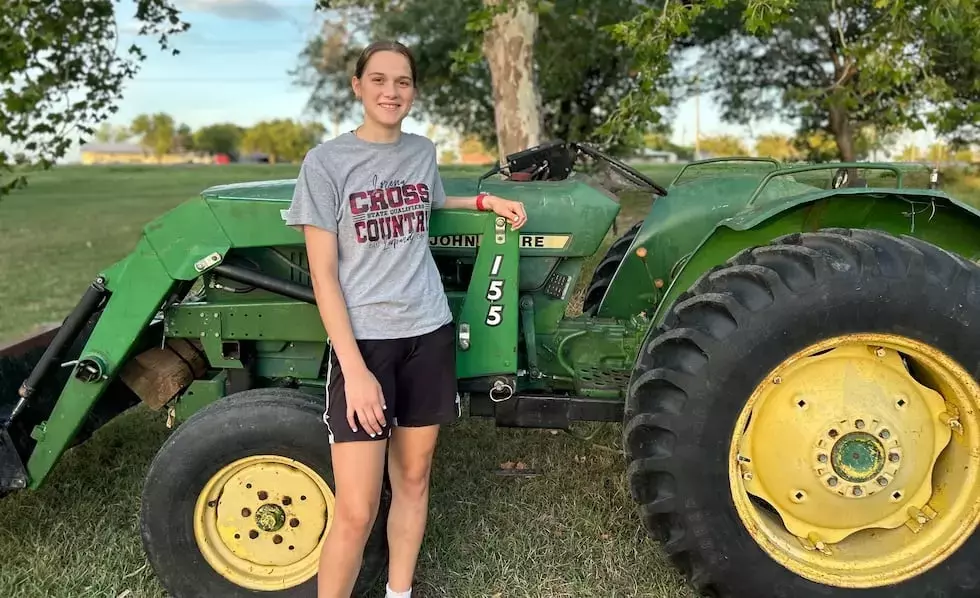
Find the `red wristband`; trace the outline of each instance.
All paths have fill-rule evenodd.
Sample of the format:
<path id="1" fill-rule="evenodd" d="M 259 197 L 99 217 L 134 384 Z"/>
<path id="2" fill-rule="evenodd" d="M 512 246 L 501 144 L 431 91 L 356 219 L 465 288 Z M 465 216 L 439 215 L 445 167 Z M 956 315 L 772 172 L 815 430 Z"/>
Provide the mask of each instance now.
<path id="1" fill-rule="evenodd" d="M 489 194 L 485 192 L 480 192 L 476 197 L 476 207 L 478 211 L 487 211 L 483 201 Z"/>

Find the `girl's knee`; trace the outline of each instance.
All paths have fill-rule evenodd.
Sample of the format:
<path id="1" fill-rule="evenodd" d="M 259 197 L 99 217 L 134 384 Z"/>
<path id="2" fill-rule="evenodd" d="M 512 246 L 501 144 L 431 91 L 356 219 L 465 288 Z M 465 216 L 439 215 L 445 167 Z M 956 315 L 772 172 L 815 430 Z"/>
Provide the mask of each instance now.
<path id="1" fill-rule="evenodd" d="M 347 537 L 354 538 L 366 539 L 368 536 L 377 516 L 378 506 L 378 501 L 343 501 L 338 498 L 332 525 L 335 530 Z"/>
<path id="2" fill-rule="evenodd" d="M 407 498 L 423 499 L 428 492 L 431 470 L 431 463 L 427 460 L 420 460 L 414 463 L 402 463 L 390 473 L 393 492 Z"/>

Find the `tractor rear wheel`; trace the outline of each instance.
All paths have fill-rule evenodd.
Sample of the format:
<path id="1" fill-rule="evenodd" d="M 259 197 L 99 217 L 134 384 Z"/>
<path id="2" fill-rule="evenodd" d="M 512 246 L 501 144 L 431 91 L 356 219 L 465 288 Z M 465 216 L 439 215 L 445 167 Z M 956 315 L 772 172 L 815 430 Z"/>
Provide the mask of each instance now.
<path id="1" fill-rule="evenodd" d="M 281 596 L 311 598 L 317 596 L 316 577 L 322 544 L 331 525 L 335 501 L 330 449 L 320 407 L 304 392 L 288 389 L 256 389 L 230 395 L 200 410 L 177 428 L 160 450 L 149 468 L 142 496 L 141 527 L 143 544 L 153 568 L 168 593 L 176 598 L 205 597 Z M 385 484 L 377 517 L 363 555 L 362 568 L 352 596 L 367 596 L 374 592 L 387 564 L 387 515 L 391 493 Z"/>
<path id="2" fill-rule="evenodd" d="M 767 246 L 746 250 L 704 276 L 676 302 L 662 327 L 645 340 L 629 390 L 624 431 L 630 489 L 646 526 L 698 589 L 716 597 L 769 596 L 776 598 L 974 596 L 980 593 L 980 391 L 976 378 L 980 355 L 980 337 L 973 330 L 980 322 L 980 266 L 920 240 L 866 230 L 830 229 L 784 237 Z"/>

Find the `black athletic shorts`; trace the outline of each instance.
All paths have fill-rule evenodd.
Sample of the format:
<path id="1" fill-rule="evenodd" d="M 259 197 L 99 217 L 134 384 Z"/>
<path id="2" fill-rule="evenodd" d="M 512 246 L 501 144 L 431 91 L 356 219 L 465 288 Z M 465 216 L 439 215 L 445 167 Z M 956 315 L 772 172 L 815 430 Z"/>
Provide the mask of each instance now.
<path id="1" fill-rule="evenodd" d="M 456 359 L 455 326 L 450 323 L 424 335 L 409 338 L 357 341 L 363 359 L 382 387 L 385 401 L 385 425 L 382 434 L 372 439 L 355 414 L 358 432 L 353 432 L 347 420 L 347 406 L 344 390 L 344 376 L 336 356 L 331 347 L 329 355 L 325 409 L 323 419 L 328 428 L 330 443 L 360 440 L 383 440 L 389 437 L 393 426 L 416 427 L 455 422 L 461 415 L 456 380 Z"/>

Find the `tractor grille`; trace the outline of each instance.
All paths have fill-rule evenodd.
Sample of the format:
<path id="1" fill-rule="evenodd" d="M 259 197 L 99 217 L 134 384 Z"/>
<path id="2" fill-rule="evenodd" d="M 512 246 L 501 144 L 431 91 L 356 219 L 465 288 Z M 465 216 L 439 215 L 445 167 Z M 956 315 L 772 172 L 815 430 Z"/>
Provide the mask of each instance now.
<path id="1" fill-rule="evenodd" d="M 630 371 L 626 370 L 608 370 L 593 366 L 580 368 L 578 371 L 578 377 L 582 386 L 590 388 L 603 389 L 623 389 L 628 385 L 630 378 Z"/>

